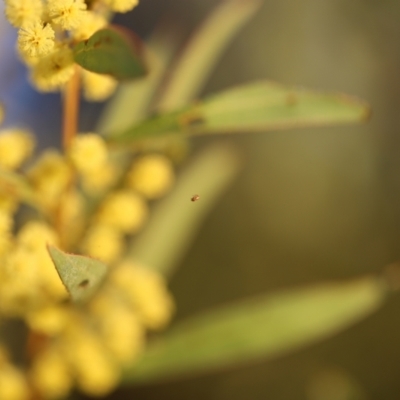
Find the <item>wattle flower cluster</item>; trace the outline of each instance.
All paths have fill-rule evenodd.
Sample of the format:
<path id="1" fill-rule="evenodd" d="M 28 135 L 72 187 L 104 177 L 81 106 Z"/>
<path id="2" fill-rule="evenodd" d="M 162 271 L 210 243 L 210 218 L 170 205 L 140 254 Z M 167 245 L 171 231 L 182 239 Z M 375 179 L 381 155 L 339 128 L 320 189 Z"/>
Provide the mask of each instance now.
<path id="1" fill-rule="evenodd" d="M 73 76 L 77 67 L 74 63 L 72 51 L 72 45 L 80 41 L 87 39 L 98 30 L 107 26 L 108 22 L 105 16 L 112 12 L 126 12 L 131 10 L 138 4 L 138 0 L 98 0 L 89 2 L 90 8 L 84 0 L 4 0 L 6 17 L 12 25 L 19 29 L 17 46 L 19 55 L 30 69 L 30 81 L 38 90 L 47 92 L 60 90 Z M 100 101 L 105 99 L 113 93 L 117 83 L 111 76 L 95 74 L 82 69 L 83 87 L 83 93 L 86 99 L 92 101 Z"/>
<path id="2" fill-rule="evenodd" d="M 127 243 L 145 224 L 148 214 L 148 201 L 164 195 L 170 188 L 174 179 L 173 167 L 168 158 L 160 154 L 128 155 L 130 162 L 125 168 L 117 168 L 102 138 L 94 133 L 77 135 L 65 156 L 55 150 L 45 150 L 33 163 L 27 164 L 35 146 L 33 135 L 25 130 L 8 129 L 0 132 L 0 288 L 0 320 L 3 325 L 16 318 L 25 322 L 28 334 L 26 346 L 29 357 L 27 364 L 16 366 L 4 347 L 0 346 L 0 400 L 28 400 L 33 390 L 42 399 L 56 399 L 65 397 L 74 386 L 91 395 L 103 395 L 117 387 L 124 364 L 132 365 L 140 356 L 145 346 L 147 330 L 159 330 L 169 322 L 175 306 L 163 278 L 155 272 L 138 264 L 126 257 Z M 110 267 L 105 282 L 93 298 L 83 305 L 76 305 L 70 302 L 68 294 L 58 275 L 46 247 L 49 243 L 65 251 L 85 255 L 102 261 Z M 29 194 L 30 213 L 21 213 L 21 205 L 28 200 L 8 181 L 1 181 L 13 177 Z"/>

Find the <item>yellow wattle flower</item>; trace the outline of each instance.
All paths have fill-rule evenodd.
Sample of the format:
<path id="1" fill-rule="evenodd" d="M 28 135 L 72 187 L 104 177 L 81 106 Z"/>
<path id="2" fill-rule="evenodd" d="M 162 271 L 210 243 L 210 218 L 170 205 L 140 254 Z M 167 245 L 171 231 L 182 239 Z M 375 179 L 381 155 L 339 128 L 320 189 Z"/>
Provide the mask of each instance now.
<path id="1" fill-rule="evenodd" d="M 43 25 L 42 21 L 33 21 L 35 22 L 28 23 L 22 26 L 18 33 L 18 50 L 23 54 L 29 57 L 42 57 L 51 53 L 55 46 L 55 32 L 49 24 Z"/>
<path id="2" fill-rule="evenodd" d="M 82 0 L 52 0 L 47 3 L 47 13 L 52 22 L 60 27 L 64 30 L 70 30 L 76 28 L 81 24 L 84 19 L 86 13 L 87 4 Z"/>
<path id="3" fill-rule="evenodd" d="M 41 0 L 4 0 L 5 4 L 5 14 L 8 21 L 15 27 L 19 28 L 29 23 L 39 20 L 42 14 L 43 9 L 43 5 Z"/>

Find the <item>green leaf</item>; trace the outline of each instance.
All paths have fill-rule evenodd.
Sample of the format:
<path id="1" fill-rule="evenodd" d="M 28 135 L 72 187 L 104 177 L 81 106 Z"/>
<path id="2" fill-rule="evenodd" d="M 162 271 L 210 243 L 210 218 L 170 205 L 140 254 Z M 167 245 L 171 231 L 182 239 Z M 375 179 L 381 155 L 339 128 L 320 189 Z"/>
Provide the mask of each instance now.
<path id="1" fill-rule="evenodd" d="M 0 125 L 3 122 L 4 118 L 4 107 L 2 103 L 0 103 Z"/>
<path id="2" fill-rule="evenodd" d="M 386 287 L 381 280 L 372 276 L 345 283 L 329 283 L 307 288 L 288 290 L 279 293 L 257 297 L 239 302 L 238 304 L 224 307 L 178 324 L 165 335 L 148 348 L 142 359 L 127 372 L 125 382 L 143 382 L 175 377 L 243 363 L 256 359 L 276 357 L 335 334 L 362 319 L 377 309 L 383 302 L 386 292 Z"/>
<path id="3" fill-rule="evenodd" d="M 108 74 L 119 80 L 138 78 L 142 76 L 147 72 L 144 63 L 139 39 L 130 31 L 121 27 L 113 27 L 99 30 L 95 33 L 87 40 L 78 43 L 73 49 L 75 62 L 84 68 L 90 71 L 101 74 Z"/>
<path id="4" fill-rule="evenodd" d="M 37 196 L 28 182 L 25 177 L 17 173 L 12 171 L 8 171 L 0 168 L 0 194 L 5 196 L 9 196 L 17 200 L 25 203 L 30 205 L 38 210 L 43 211 Z"/>
<path id="5" fill-rule="evenodd" d="M 226 90 L 226 91 L 209 97 L 205 100 L 183 110 L 155 117 L 112 136 L 109 140 L 114 143 L 125 143 L 140 139 L 157 137 L 165 135 L 180 134 L 188 135 L 245 132 L 262 132 L 273 130 L 333 125 L 358 122 L 366 120 L 370 113 L 369 105 L 362 101 L 342 94 L 317 92 L 301 88 L 290 87 L 267 81 L 262 81 Z"/>
<path id="6" fill-rule="evenodd" d="M 197 95 L 203 87 L 225 49 L 231 42 L 234 37 L 238 32 L 250 19 L 260 7 L 263 2 L 260 0 L 228 0 L 217 5 L 210 15 L 199 28 L 195 31 L 193 36 L 186 45 L 184 50 L 170 76 L 162 97 L 158 105 L 158 109 L 163 112 L 179 109 L 183 107 Z"/>
<path id="7" fill-rule="evenodd" d="M 177 41 L 175 37 L 177 33 L 168 25 L 156 30 L 147 42 L 145 47 L 146 59 L 151 67 L 148 74 L 142 79 L 128 82 L 122 82 L 119 86 L 117 92 L 107 104 L 101 115 L 97 130 L 101 134 L 108 132 L 125 129 L 144 118 L 147 114 L 156 92 L 158 89 L 177 46 Z"/>
<path id="8" fill-rule="evenodd" d="M 108 267 L 100 261 L 83 256 L 66 253 L 54 247 L 49 245 L 48 250 L 51 258 L 62 281 L 69 293 L 73 302 L 85 302 L 91 298 L 94 295 L 101 285 L 108 271 Z"/>
<path id="9" fill-rule="evenodd" d="M 238 172 L 240 161 L 235 149 L 223 144 L 214 144 L 198 154 L 181 174 L 172 192 L 158 204 L 152 212 L 151 218 L 142 233 L 135 237 L 128 256 L 139 263 L 157 271 L 167 277 L 171 276 L 185 252 L 191 244 L 205 217 L 226 190 Z M 199 201 L 194 203 L 189 199 L 197 193 L 200 197 Z"/>

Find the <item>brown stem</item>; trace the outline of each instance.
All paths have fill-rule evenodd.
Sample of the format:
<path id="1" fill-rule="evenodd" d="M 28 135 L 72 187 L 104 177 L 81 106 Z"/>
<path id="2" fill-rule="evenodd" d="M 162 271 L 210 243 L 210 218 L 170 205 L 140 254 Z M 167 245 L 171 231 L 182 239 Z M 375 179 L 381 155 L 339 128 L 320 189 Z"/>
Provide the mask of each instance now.
<path id="1" fill-rule="evenodd" d="M 78 119 L 79 109 L 79 100 L 80 78 L 79 67 L 75 66 L 75 71 L 73 76 L 70 80 L 67 85 L 64 93 L 63 106 L 63 146 L 65 152 L 71 144 L 71 143 L 77 132 Z"/>
<path id="2" fill-rule="evenodd" d="M 80 84 L 80 69 L 76 64 L 74 74 L 66 86 L 63 98 L 63 124 L 62 139 L 64 152 L 67 152 L 73 140 L 77 133 L 80 98 L 79 96 Z M 60 203 L 54 211 L 53 222 L 60 239 L 60 245 L 63 246 L 63 237 Z M 75 176 L 72 176 L 70 181 L 66 188 L 65 194 L 67 194 L 73 187 L 75 180 Z"/>

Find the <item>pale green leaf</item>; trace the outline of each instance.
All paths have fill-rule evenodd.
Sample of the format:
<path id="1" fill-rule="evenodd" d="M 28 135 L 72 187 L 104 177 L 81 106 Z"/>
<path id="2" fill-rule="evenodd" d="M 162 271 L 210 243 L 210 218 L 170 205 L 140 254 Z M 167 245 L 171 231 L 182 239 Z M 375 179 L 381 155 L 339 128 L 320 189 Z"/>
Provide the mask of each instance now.
<path id="1" fill-rule="evenodd" d="M 168 277 L 171 275 L 193 240 L 199 228 L 207 214 L 225 191 L 236 175 L 240 164 L 239 157 L 234 149 L 222 144 L 215 144 L 202 151 L 181 174 L 172 192 L 158 204 L 152 212 L 151 218 L 144 230 L 139 236 L 134 238 L 132 246 L 129 253 L 129 257 L 149 268 L 154 269 Z M 191 202 L 191 197 L 196 194 L 200 196 L 199 201 Z"/>
<path id="2" fill-rule="evenodd" d="M 219 3 L 208 18 L 204 22 L 195 32 L 193 36 L 188 42 L 183 52 L 171 74 L 163 96 L 158 105 L 158 109 L 162 112 L 170 111 L 184 107 L 190 101 L 197 96 L 216 65 L 226 47 L 230 44 L 233 38 L 243 26 L 252 17 L 262 4 L 262 0 L 228 0 Z"/>
<path id="3" fill-rule="evenodd" d="M 363 101 L 342 94 L 318 92 L 296 87 L 291 87 L 267 81 L 261 81 L 230 89 L 206 98 L 205 100 L 183 110 L 159 116 L 134 126 L 127 130 L 115 134 L 109 139 L 114 143 L 128 143 L 135 140 L 177 134 L 193 135 L 202 134 L 213 134 L 242 132 L 263 132 L 273 130 L 333 125 L 365 121 L 368 117 L 370 112 L 369 106 Z"/>
<path id="4" fill-rule="evenodd" d="M 6 170 L 0 168 L 0 194 L 9 197 L 13 198 L 19 201 L 30 205 L 38 210 L 43 210 L 37 196 L 28 182 L 24 176 L 15 172 Z"/>
<path id="5" fill-rule="evenodd" d="M 54 247 L 49 245 L 48 250 L 57 271 L 62 281 L 70 295 L 73 302 L 77 302 L 81 303 L 90 299 L 96 292 L 98 290 L 107 274 L 108 268 L 106 265 L 99 261 L 88 257 L 66 253 Z"/>
<path id="6" fill-rule="evenodd" d="M 143 382 L 175 377 L 188 374 L 198 373 L 255 360 L 276 357 L 335 334 L 366 317 L 378 308 L 384 300 L 386 289 L 381 280 L 374 277 L 367 277 L 350 282 L 321 284 L 310 288 L 294 289 L 244 300 L 235 305 L 227 306 L 190 319 L 177 325 L 150 346 L 139 363 L 135 363 L 126 375 L 126 382 Z"/>

